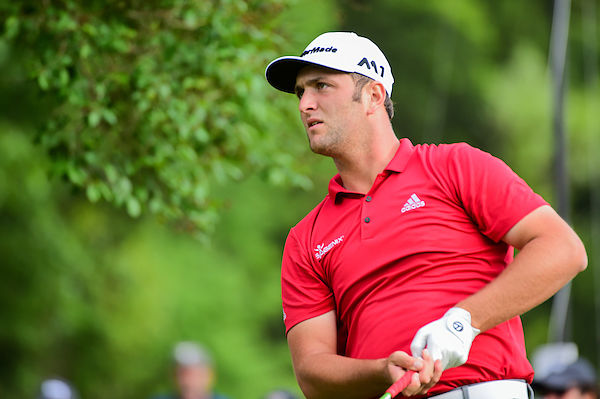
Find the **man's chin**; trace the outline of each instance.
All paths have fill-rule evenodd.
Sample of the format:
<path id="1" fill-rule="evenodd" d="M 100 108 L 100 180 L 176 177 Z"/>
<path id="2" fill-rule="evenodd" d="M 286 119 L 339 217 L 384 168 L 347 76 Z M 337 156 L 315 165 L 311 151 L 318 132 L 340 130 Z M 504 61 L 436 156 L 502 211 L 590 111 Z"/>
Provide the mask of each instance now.
<path id="1" fill-rule="evenodd" d="M 326 156 L 331 156 L 334 151 L 333 146 L 329 143 L 325 143 L 317 137 L 313 136 L 314 137 L 308 139 L 310 148 L 313 153 Z"/>
<path id="2" fill-rule="evenodd" d="M 325 146 L 314 145 L 311 143 L 310 147 L 312 152 L 319 155 L 328 156 L 332 157 L 335 153 L 331 147 Z"/>

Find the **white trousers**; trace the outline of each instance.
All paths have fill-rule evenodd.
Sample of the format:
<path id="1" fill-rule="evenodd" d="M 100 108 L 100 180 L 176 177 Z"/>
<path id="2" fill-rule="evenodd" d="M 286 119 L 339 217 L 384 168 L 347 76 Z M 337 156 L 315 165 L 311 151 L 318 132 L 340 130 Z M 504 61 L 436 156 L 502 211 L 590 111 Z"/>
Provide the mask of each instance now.
<path id="1" fill-rule="evenodd" d="M 432 396 L 431 399 L 533 399 L 533 393 L 527 383 L 522 380 L 499 380 L 493 381 L 485 382 L 462 386 L 441 394 Z"/>

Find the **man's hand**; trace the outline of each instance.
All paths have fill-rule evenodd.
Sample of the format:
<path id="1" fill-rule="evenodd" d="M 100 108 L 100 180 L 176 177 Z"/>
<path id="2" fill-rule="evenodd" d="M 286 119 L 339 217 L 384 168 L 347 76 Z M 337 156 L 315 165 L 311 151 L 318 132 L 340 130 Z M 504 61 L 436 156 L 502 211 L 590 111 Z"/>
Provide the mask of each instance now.
<path id="1" fill-rule="evenodd" d="M 410 396 L 424 394 L 439 381 L 443 370 L 440 361 L 434 361 L 425 348 L 422 357 L 413 357 L 401 351 L 397 351 L 391 354 L 386 360 L 386 367 L 390 384 L 398 380 L 409 370 L 416 371 L 410 383 L 402 392 L 403 396 L 408 397 Z"/>
<path id="2" fill-rule="evenodd" d="M 413 356 L 423 358 L 423 351 L 426 347 L 434 360 L 441 360 L 443 370 L 464 364 L 467 360 L 473 339 L 478 335 L 481 331 L 471 326 L 471 316 L 469 312 L 461 308 L 455 307 L 447 311 L 443 317 L 426 325 L 418 330 L 411 344 L 411 349 Z"/>

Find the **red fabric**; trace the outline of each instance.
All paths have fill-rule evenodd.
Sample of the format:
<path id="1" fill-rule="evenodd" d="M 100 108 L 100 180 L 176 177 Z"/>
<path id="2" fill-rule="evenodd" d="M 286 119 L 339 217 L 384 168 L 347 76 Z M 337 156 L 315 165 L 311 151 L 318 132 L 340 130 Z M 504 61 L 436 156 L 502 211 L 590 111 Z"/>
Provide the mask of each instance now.
<path id="1" fill-rule="evenodd" d="M 331 179 L 328 196 L 297 225 L 291 229 L 285 245 L 282 267 L 282 294 L 286 332 L 301 321 L 335 310 L 338 318 L 338 353 L 354 358 L 382 358 L 397 350 L 410 351 L 410 343 L 418 328 L 440 317 L 459 301 L 480 289 L 497 276 L 512 259 L 513 248 L 499 240 L 524 216 L 546 203 L 500 160 L 465 144 L 413 146 L 408 139 L 403 139 L 395 157 L 377 179 L 367 195 L 346 192 L 338 175 Z M 465 365 L 445 371 L 440 381 L 429 394 L 444 392 L 460 385 L 496 379 L 520 378 L 532 381 L 533 371 L 526 357 L 521 320 L 517 317 L 475 337 L 468 361 Z"/>

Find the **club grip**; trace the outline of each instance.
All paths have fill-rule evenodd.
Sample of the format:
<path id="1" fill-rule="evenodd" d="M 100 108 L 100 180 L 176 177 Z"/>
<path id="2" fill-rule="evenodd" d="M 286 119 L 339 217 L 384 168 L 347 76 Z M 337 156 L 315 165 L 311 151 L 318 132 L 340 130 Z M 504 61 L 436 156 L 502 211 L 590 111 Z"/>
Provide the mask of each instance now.
<path id="1" fill-rule="evenodd" d="M 411 381 L 412 377 L 415 372 L 409 369 L 404 375 L 390 386 L 385 392 L 391 394 L 391 398 L 393 398 L 399 394 L 403 390 L 408 386 Z"/>

